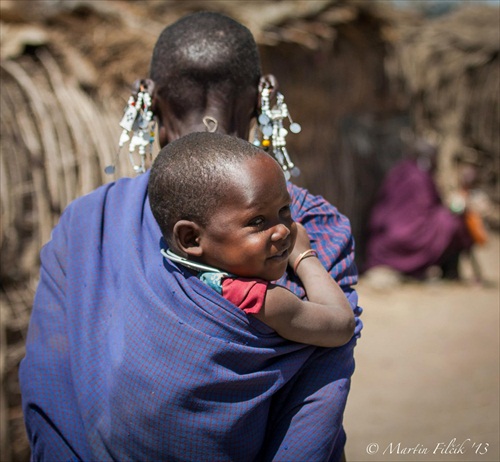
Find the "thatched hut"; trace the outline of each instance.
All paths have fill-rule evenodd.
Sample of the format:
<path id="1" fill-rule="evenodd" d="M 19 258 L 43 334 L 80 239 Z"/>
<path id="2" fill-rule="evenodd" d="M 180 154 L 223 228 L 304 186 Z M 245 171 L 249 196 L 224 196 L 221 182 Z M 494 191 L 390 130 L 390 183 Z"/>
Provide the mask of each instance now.
<path id="1" fill-rule="evenodd" d="M 444 98 L 439 106 L 432 95 L 451 79 L 444 69 L 433 68 L 438 80 L 429 86 L 422 71 L 415 84 L 407 52 L 419 46 L 419 29 L 427 26 L 412 15 L 370 2 L 350 0 L 250 1 L 95 1 L 1 0 L 0 5 L 1 25 L 0 100 L 1 104 L 0 141 L 0 166 L 1 208 L 0 247 L 2 263 L 0 270 L 1 355 L 0 460 L 27 460 L 28 453 L 21 416 L 16 367 L 24 353 L 24 339 L 38 273 L 38 253 L 66 205 L 75 198 L 116 177 L 134 175 L 126 157 L 120 154 L 115 177 L 105 176 L 104 167 L 114 161 L 120 129 L 118 124 L 132 81 L 147 76 L 151 50 L 162 28 L 188 12 L 205 9 L 224 12 L 249 26 L 260 46 L 265 71 L 276 74 L 293 118 L 303 126 L 302 134 L 288 136 L 290 153 L 303 174 L 295 181 L 336 204 L 351 220 L 362 259 L 364 223 L 376 191 L 385 172 L 403 153 L 400 132 L 406 128 L 446 130 L 449 109 Z M 488 91 L 475 84 L 469 87 L 463 115 L 473 110 L 476 117 L 453 126 L 465 145 L 489 152 L 493 163 L 498 151 L 498 137 L 483 123 L 486 116 L 498 120 L 498 113 L 491 109 Z M 481 62 L 481 43 L 474 44 L 478 58 L 474 64 L 463 64 L 470 80 L 493 82 L 495 70 L 487 66 L 498 60 L 498 40 L 495 57 L 493 48 Z"/>
<path id="2" fill-rule="evenodd" d="M 500 45 L 500 8 L 478 4 L 458 9 L 451 14 L 418 25 L 399 24 L 400 37 L 388 63 L 388 72 L 392 82 L 399 86 L 408 102 L 408 110 L 415 133 L 435 139 L 440 149 L 438 176 L 437 181 L 445 198 L 458 188 L 455 164 L 455 157 L 466 155 L 478 164 L 481 170 L 481 186 L 495 204 L 500 204 L 499 176 L 500 172 L 500 73 L 499 51 Z M 498 226 L 498 217 L 493 219 L 492 224 Z"/>

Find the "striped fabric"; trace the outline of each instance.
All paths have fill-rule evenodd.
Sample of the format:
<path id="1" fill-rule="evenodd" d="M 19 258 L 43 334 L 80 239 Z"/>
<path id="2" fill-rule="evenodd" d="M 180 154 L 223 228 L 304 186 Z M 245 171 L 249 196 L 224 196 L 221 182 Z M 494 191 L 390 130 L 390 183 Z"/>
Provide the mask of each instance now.
<path id="1" fill-rule="evenodd" d="M 147 195 L 148 173 L 133 179 L 121 179 L 73 202 L 65 211 L 49 242 L 41 251 L 41 270 L 20 377 L 24 411 L 33 460 L 56 461 L 268 461 L 334 461 L 339 459 L 345 441 L 342 416 L 354 367 L 353 350 L 356 338 L 342 348 L 322 349 L 286 341 L 253 317 L 248 316 L 206 285 L 160 255 L 160 231 L 150 211 Z M 349 222 L 321 198 L 308 195 L 307 191 L 291 186 L 294 216 L 305 225 L 323 262 L 342 285 L 358 317 L 360 312 L 355 291 L 349 287 L 357 281 Z M 299 295 L 304 294 L 294 278 L 281 281 Z M 358 319 L 357 338 L 362 325 Z"/>

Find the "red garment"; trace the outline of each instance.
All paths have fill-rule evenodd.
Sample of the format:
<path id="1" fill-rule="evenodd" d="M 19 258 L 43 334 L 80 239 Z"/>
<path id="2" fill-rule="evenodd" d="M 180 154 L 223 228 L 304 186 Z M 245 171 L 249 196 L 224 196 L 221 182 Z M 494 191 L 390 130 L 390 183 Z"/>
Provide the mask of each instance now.
<path id="1" fill-rule="evenodd" d="M 264 303 L 267 289 L 269 282 L 261 279 L 256 279 L 240 278 L 236 279 L 228 278 L 224 278 L 222 284 L 222 296 L 248 314 L 255 314 L 259 312 Z"/>

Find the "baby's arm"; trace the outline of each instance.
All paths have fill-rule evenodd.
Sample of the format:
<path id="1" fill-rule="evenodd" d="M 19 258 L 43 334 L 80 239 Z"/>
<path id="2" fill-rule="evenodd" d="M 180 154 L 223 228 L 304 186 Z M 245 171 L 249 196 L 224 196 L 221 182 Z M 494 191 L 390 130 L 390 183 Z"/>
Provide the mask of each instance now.
<path id="1" fill-rule="evenodd" d="M 281 336 L 290 340 L 302 343 L 325 347 L 336 347 L 347 343 L 353 336 L 355 325 L 353 311 L 345 295 L 336 282 L 323 267 L 320 261 L 315 256 L 309 256 L 303 259 L 296 265 L 297 257 L 310 248 L 309 238 L 303 226 L 297 223 L 298 233 L 295 247 L 289 258 L 289 266 L 296 266 L 296 274 L 300 278 L 308 297 L 308 301 L 301 300 L 288 290 L 280 286 L 270 285 L 266 295 L 264 306 L 255 316 L 260 320 L 270 326 Z"/>

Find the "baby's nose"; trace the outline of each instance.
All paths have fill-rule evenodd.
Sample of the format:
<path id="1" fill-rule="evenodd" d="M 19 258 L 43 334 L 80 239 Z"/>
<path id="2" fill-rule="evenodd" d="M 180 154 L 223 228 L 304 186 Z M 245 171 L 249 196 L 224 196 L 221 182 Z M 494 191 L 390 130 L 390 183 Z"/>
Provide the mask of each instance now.
<path id="1" fill-rule="evenodd" d="M 290 233 L 290 229 L 286 226 L 284 224 L 280 224 L 275 227 L 271 236 L 271 240 L 274 241 L 278 241 L 287 238 Z"/>

